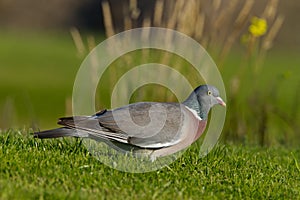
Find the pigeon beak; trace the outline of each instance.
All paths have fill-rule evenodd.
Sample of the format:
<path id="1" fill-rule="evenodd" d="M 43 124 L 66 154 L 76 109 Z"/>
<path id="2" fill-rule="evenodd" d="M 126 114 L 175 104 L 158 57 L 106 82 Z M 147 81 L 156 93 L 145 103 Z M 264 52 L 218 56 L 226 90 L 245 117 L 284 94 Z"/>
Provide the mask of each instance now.
<path id="1" fill-rule="evenodd" d="M 226 107 L 226 103 L 223 101 L 221 97 L 216 97 L 217 100 L 220 105 Z"/>

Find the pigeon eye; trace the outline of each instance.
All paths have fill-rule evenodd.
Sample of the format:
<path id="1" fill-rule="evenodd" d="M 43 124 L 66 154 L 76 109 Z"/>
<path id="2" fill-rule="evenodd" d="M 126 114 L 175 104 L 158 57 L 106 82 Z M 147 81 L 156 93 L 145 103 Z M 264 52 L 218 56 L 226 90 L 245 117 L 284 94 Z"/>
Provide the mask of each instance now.
<path id="1" fill-rule="evenodd" d="M 209 95 L 211 95 L 212 93 L 209 89 L 207 93 Z"/>

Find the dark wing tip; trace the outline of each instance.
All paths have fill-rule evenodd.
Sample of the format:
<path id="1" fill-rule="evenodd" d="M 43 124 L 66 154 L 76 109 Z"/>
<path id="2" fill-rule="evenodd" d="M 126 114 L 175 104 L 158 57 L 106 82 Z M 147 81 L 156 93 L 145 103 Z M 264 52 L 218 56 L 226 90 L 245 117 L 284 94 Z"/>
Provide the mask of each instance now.
<path id="1" fill-rule="evenodd" d="M 99 111 L 94 115 L 99 116 L 107 112 L 107 109 L 102 110 Z"/>
<path id="2" fill-rule="evenodd" d="M 74 124 L 74 117 L 63 117 L 59 118 L 58 122 L 57 123 L 57 124 L 62 125 Z"/>

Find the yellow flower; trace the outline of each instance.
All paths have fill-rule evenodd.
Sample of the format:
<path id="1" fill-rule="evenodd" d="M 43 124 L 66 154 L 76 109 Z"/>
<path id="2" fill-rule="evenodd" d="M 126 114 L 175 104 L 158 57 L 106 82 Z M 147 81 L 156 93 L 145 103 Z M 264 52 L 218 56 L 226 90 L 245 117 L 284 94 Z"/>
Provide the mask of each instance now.
<path id="1" fill-rule="evenodd" d="M 267 30 L 268 27 L 267 22 L 265 19 L 256 17 L 253 17 L 251 20 L 251 24 L 248 29 L 250 33 L 251 34 L 256 37 L 259 37 L 265 34 Z"/>

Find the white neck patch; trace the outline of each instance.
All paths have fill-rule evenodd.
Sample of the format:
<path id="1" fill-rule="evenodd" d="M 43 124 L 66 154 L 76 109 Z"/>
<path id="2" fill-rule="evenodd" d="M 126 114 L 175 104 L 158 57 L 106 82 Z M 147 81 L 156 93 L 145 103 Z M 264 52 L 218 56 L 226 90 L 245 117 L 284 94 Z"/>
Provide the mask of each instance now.
<path id="1" fill-rule="evenodd" d="M 185 107 L 186 108 L 193 113 L 193 114 L 198 120 L 202 120 L 202 118 L 198 115 L 196 111 L 184 105 Z"/>

